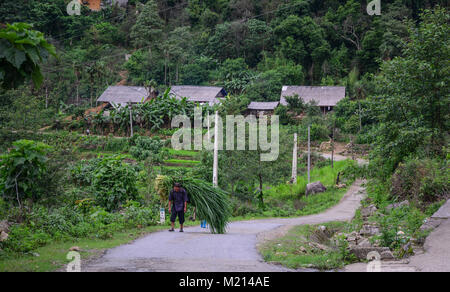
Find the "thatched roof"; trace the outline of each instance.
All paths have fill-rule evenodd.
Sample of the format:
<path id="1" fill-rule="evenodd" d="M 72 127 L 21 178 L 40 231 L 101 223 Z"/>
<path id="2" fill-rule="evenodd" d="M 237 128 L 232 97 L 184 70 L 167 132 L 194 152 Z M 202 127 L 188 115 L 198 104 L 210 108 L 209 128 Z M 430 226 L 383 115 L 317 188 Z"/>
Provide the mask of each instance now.
<path id="1" fill-rule="evenodd" d="M 145 87 L 131 86 L 109 86 L 102 95 L 98 98 L 97 102 L 107 102 L 113 104 L 113 103 L 119 106 L 123 106 L 129 103 L 141 103 L 150 95 Z"/>
<path id="2" fill-rule="evenodd" d="M 297 95 L 301 98 L 307 103 L 313 100 L 317 102 L 319 106 L 336 106 L 337 103 L 345 97 L 345 87 L 335 86 L 283 86 L 280 103 L 283 105 L 288 105 L 285 98 L 288 96 L 293 96 Z"/>
<path id="3" fill-rule="evenodd" d="M 279 104 L 279 102 L 251 102 L 249 106 L 248 107 L 249 110 L 253 110 L 268 111 L 273 111 Z"/>
<path id="4" fill-rule="evenodd" d="M 172 86 L 170 93 L 179 99 L 186 97 L 190 102 L 208 103 L 211 105 L 221 102 L 219 98 L 226 96 L 225 90 L 221 87 L 199 86 Z"/>

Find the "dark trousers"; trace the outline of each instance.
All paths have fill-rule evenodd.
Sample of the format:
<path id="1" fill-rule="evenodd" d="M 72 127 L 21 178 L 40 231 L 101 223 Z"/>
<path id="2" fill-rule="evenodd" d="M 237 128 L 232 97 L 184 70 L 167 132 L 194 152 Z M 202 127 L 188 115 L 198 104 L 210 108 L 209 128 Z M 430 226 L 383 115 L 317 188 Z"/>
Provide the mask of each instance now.
<path id="1" fill-rule="evenodd" d="M 171 218 L 170 218 L 172 223 L 174 223 L 176 221 L 176 217 L 178 216 L 179 222 L 181 225 L 184 224 L 185 221 L 184 210 L 180 211 L 176 211 L 175 208 L 173 208 L 171 214 Z"/>

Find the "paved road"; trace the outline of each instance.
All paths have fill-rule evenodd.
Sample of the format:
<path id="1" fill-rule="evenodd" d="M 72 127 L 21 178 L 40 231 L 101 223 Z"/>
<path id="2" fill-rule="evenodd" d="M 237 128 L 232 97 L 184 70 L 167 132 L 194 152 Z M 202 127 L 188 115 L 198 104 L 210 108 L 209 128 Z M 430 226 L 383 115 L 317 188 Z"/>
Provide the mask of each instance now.
<path id="1" fill-rule="evenodd" d="M 233 271 L 237 272 L 252 271 L 288 271 L 282 267 L 264 263 L 256 247 L 259 242 L 281 235 L 294 225 L 311 224 L 318 224 L 333 221 L 344 221 L 351 220 L 365 193 L 362 181 L 358 180 L 351 187 L 339 204 L 320 214 L 297 218 L 273 219 L 234 222 L 229 225 L 227 234 L 221 235 L 214 235 L 199 227 L 186 228 L 184 233 L 164 231 L 150 234 L 132 243 L 108 250 L 104 256 L 82 268 L 83 271 L 157 271 L 212 272 Z"/>

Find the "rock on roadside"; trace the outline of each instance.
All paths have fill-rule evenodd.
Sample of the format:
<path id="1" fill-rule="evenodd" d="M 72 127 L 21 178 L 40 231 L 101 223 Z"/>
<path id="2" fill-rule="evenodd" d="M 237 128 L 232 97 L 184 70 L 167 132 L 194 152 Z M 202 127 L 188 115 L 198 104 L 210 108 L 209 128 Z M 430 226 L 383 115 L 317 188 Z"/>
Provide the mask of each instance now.
<path id="1" fill-rule="evenodd" d="M 406 200 L 399 203 L 396 203 L 388 205 L 388 206 L 385 208 L 389 211 L 393 209 L 395 209 L 405 206 L 409 206 L 410 204 L 408 200 Z"/>
<path id="2" fill-rule="evenodd" d="M 0 233 L 0 242 L 3 242 L 7 240 L 9 236 L 8 233 L 7 233 L 3 231 Z"/>
<path id="3" fill-rule="evenodd" d="M 365 219 L 373 215 L 378 211 L 377 207 L 373 204 L 369 206 L 360 210 L 361 216 Z"/>
<path id="4" fill-rule="evenodd" d="M 311 183 L 307 185 L 306 190 L 306 195 L 308 195 L 320 193 L 324 192 L 328 189 L 319 181 L 317 182 Z"/>
<path id="5" fill-rule="evenodd" d="M 2 232 L 9 233 L 9 228 L 11 225 L 12 224 L 7 221 L 8 220 L 2 220 L 4 221 L 0 221 L 0 233 Z"/>
<path id="6" fill-rule="evenodd" d="M 370 254 L 374 252 L 378 253 L 380 260 L 387 260 L 394 259 L 394 257 L 392 253 L 388 247 L 376 247 L 370 246 L 366 247 L 360 246 L 359 245 L 351 248 L 350 251 L 353 254 L 359 259 L 363 260 L 367 260 L 369 255 Z"/>

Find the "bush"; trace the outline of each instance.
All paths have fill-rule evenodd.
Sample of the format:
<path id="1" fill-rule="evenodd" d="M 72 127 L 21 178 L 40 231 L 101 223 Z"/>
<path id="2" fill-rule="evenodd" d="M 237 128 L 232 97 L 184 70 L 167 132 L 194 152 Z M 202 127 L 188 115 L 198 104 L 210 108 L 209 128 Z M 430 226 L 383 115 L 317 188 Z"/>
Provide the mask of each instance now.
<path id="1" fill-rule="evenodd" d="M 288 107 L 281 105 L 275 109 L 275 110 L 274 114 L 279 116 L 279 120 L 282 125 L 294 124 L 294 121 L 290 114 L 289 116 L 288 110 Z"/>
<path id="2" fill-rule="evenodd" d="M 119 152 L 128 151 L 129 147 L 129 143 L 128 138 L 114 138 L 108 137 L 106 144 L 104 147 L 105 152 L 106 151 Z"/>
<path id="3" fill-rule="evenodd" d="M 139 166 L 135 166 L 122 162 L 123 156 L 114 155 L 88 160 L 84 160 L 74 165 L 70 169 L 71 179 L 77 184 L 84 187 L 89 192 L 93 193 L 96 204 L 104 208 L 109 211 L 117 210 L 120 206 L 128 200 L 133 200 L 137 198 L 138 194 L 136 182 L 138 181 Z M 79 204 L 84 201 L 78 201 Z M 84 208 L 82 205 L 80 208 Z"/>
<path id="4" fill-rule="evenodd" d="M 390 213 L 376 219 L 380 225 L 381 234 L 378 239 L 380 239 L 382 245 L 394 249 L 399 249 L 409 242 L 410 238 L 412 238 L 423 223 L 426 216 L 419 210 L 413 207 L 406 206 L 394 209 Z"/>
<path id="5" fill-rule="evenodd" d="M 358 178 L 367 178 L 368 176 L 368 174 L 367 165 L 362 165 L 354 164 L 347 167 L 347 168 L 342 171 L 341 176 L 342 174 L 341 178 L 350 180 L 352 181 Z"/>
<path id="6" fill-rule="evenodd" d="M 82 160 L 79 162 L 71 166 L 69 169 L 71 176 L 72 180 L 76 183 L 83 186 L 87 186 L 92 184 L 94 178 L 94 174 L 101 160 L 102 159 L 96 159 L 86 160 Z"/>
<path id="7" fill-rule="evenodd" d="M 321 123 L 318 123 L 314 122 L 311 124 L 310 135 L 311 141 L 316 141 L 320 142 L 322 141 L 326 141 L 330 139 L 329 134 L 330 136 L 331 132 L 327 127 L 327 126 Z M 299 133 L 301 142 L 302 141 L 307 141 L 308 135 L 308 127 L 305 125 L 300 128 L 300 133 Z"/>
<path id="8" fill-rule="evenodd" d="M 138 226 L 142 227 L 154 225 L 158 222 L 156 220 L 159 216 L 159 210 L 156 208 L 144 208 L 137 206 L 132 205 L 125 209 L 124 216 L 125 224 L 130 227 L 134 227 Z"/>
<path id="9" fill-rule="evenodd" d="M 136 227 L 140 228 L 157 224 L 157 220 L 159 217 L 159 211 L 158 207 L 142 207 L 139 203 L 129 201 L 125 204 L 125 208 L 119 213 L 111 213 L 100 207 L 96 207 L 91 205 L 85 211 L 79 207 L 81 202 L 74 206 L 67 206 L 59 208 L 48 208 L 36 205 L 30 208 L 30 212 L 28 212 L 23 223 L 14 225 L 10 228 L 9 239 L 0 243 L 0 248 L 7 253 L 26 253 L 31 251 L 52 241 L 65 241 L 79 238 L 94 237 L 102 239 L 109 239 L 116 232 Z M 10 213 L 14 213 L 14 210 L 10 211 Z M 91 200 L 85 200 L 87 203 Z"/>
<path id="10" fill-rule="evenodd" d="M 46 169 L 46 163 L 47 159 L 46 155 L 50 147 L 44 143 L 27 140 L 20 140 L 13 143 L 13 147 L 7 154 L 0 156 L 0 191 L 5 198 L 12 201 L 17 202 L 21 205 L 24 199 L 30 199 L 34 201 L 38 199 L 41 194 L 37 193 L 35 190 L 37 186 L 38 179 L 42 176 Z"/>
<path id="11" fill-rule="evenodd" d="M 342 130 L 346 133 L 354 134 L 358 133 L 360 129 L 359 114 L 360 110 L 359 106 L 361 105 L 361 121 L 363 128 L 374 123 L 374 120 L 368 114 L 369 100 L 361 100 L 359 105 L 358 100 L 350 100 L 348 97 L 338 102 L 337 106 L 333 109 L 336 117 L 336 126 Z"/>
<path id="12" fill-rule="evenodd" d="M 150 157 L 156 160 L 162 160 L 160 156 L 161 151 L 164 145 L 164 141 L 161 141 L 159 137 L 152 138 L 143 136 L 139 136 L 134 139 L 135 146 L 131 146 L 130 152 L 133 156 L 135 158 L 139 160 L 145 160 Z M 161 162 L 163 161 L 158 161 Z"/>
<path id="13" fill-rule="evenodd" d="M 33 231 L 30 227 L 22 225 L 13 225 L 10 229 L 8 240 L 4 242 L 0 243 L 0 247 L 4 250 L 8 252 L 12 252 L 25 253 L 30 252 L 35 249 L 48 243 L 52 239 L 49 235 L 41 231 Z"/>
<path id="14" fill-rule="evenodd" d="M 137 198 L 138 194 L 137 187 L 136 188 L 137 175 L 132 166 L 122 162 L 121 157 L 119 156 L 110 156 L 102 159 L 94 172 L 94 177 L 92 183 L 93 190 L 95 191 L 95 198 L 97 203 L 108 211 L 117 210 L 120 206 L 128 200 L 133 200 Z"/>
<path id="15" fill-rule="evenodd" d="M 413 159 L 399 165 L 399 166 L 392 177 L 391 184 L 391 195 L 392 199 L 400 201 L 405 200 L 415 201 L 425 209 L 426 206 L 434 202 L 440 201 L 446 197 L 450 189 L 450 183 L 448 179 L 449 175 L 449 170 L 447 162 L 443 161 L 426 159 L 422 160 L 417 159 Z"/>
<path id="16" fill-rule="evenodd" d="M 252 204 L 250 202 L 246 202 L 238 198 L 234 197 L 232 197 L 231 201 L 232 211 L 232 215 L 235 216 L 240 216 L 253 215 L 260 214 L 260 210 Z"/>
<path id="17" fill-rule="evenodd" d="M 1 197 L 0 199 L 0 218 L 5 218 L 8 211 L 8 206 L 7 202 L 5 202 Z"/>

